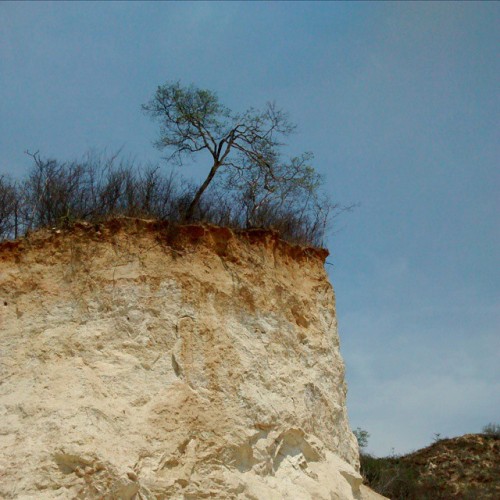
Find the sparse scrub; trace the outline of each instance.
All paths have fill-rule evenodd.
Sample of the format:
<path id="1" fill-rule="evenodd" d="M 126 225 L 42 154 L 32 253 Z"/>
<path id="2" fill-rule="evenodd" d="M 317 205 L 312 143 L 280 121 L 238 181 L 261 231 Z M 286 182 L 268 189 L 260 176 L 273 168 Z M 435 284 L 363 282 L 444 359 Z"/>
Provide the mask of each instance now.
<path id="1" fill-rule="evenodd" d="M 357 427 L 353 432 L 357 440 L 359 448 L 366 448 L 368 444 L 368 440 L 370 436 L 371 435 L 367 432 L 369 431 L 364 430 L 359 427 Z"/>
<path id="2" fill-rule="evenodd" d="M 430 500 L 461 499 L 470 500 L 478 498 L 492 500 L 500 497 L 500 475 L 497 467 L 500 449 L 497 424 L 489 424 L 483 428 L 483 434 L 471 434 L 455 438 L 437 438 L 430 446 L 406 455 L 377 458 L 365 453 L 360 454 L 361 470 L 365 483 L 371 488 L 381 494 L 394 500 Z"/>
<path id="3" fill-rule="evenodd" d="M 494 437 L 496 438 L 500 438 L 500 424 L 493 423 L 489 423 L 482 428 L 482 433 L 488 436 Z"/>
<path id="4" fill-rule="evenodd" d="M 448 497 L 440 495 L 441 485 L 437 479 L 428 477 L 424 478 L 421 477 L 418 470 L 410 464 L 405 463 L 401 458 L 396 456 L 379 458 L 366 454 L 361 454 L 360 458 L 361 462 L 361 472 L 366 482 L 372 489 L 385 496 L 394 500 L 420 500 L 443 499 Z"/>
<path id="5" fill-rule="evenodd" d="M 19 209 L 18 194 L 17 186 L 6 178 L 0 175 L 0 240 L 11 236 L 16 237 L 17 233 L 18 213 Z"/>
<path id="6" fill-rule="evenodd" d="M 153 119 L 159 123 L 160 129 L 159 137 L 155 144 L 159 149 L 168 151 L 167 159 L 182 166 L 185 159 L 194 156 L 205 158 L 208 172 L 206 179 L 193 193 L 189 204 L 183 215 L 185 221 L 203 220 L 206 216 L 207 205 L 204 199 L 211 196 L 209 191 L 215 187 L 215 195 L 231 201 L 222 203 L 216 217 L 230 220 L 232 225 L 239 227 L 274 227 L 285 237 L 303 243 L 319 244 L 330 216 L 342 209 L 321 192 L 322 179 L 311 165 L 313 158 L 312 153 L 308 152 L 286 159 L 283 154 L 284 141 L 292 134 L 296 127 L 289 119 L 288 115 L 273 103 L 269 103 L 261 110 L 251 108 L 242 113 L 233 112 L 220 102 L 216 93 L 193 85 L 186 87 L 177 82 L 168 82 L 158 88 L 150 101 L 143 105 L 143 110 Z"/>
<path id="7" fill-rule="evenodd" d="M 0 177 L 0 240 L 19 236 L 41 227 L 67 227 L 78 221 L 98 222 L 120 216 L 153 218 L 169 222 L 170 226 L 187 223 L 211 223 L 236 229 L 262 228 L 276 230 L 282 239 L 305 245 L 322 246 L 325 233 L 334 217 L 353 206 L 341 207 L 321 191 L 323 180 L 311 165 L 314 156 L 308 152 L 295 157 L 283 158 L 284 140 L 296 129 L 284 111 L 269 102 L 261 111 L 251 108 L 240 114 L 225 107 L 214 92 L 193 86 L 185 87 L 178 82 L 170 82 L 158 87 L 151 100 L 142 106 L 143 110 L 160 124 L 160 133 L 155 146 L 169 153 L 166 160 L 181 166 L 186 158 L 203 155 L 207 161 L 208 175 L 199 186 L 172 173 L 166 176 L 158 166 L 143 166 L 121 159 L 118 154 L 108 157 L 91 153 L 82 160 L 65 162 L 42 158 L 38 152 L 28 154 L 34 162 L 26 179 L 16 186 Z"/>
<path id="8" fill-rule="evenodd" d="M 187 181 L 171 169 L 166 174 L 156 165 L 143 166 L 114 155 L 108 157 L 94 153 L 87 154 L 83 159 L 65 162 L 54 159 L 44 159 L 38 153 L 28 153 L 34 161 L 26 179 L 16 184 L 0 177 L 0 239 L 14 238 L 41 227 L 68 227 L 77 221 L 99 222 L 119 216 L 154 218 L 176 224 L 187 222 L 185 217 L 199 188 L 195 183 Z M 298 168 L 296 175 L 284 183 L 278 174 L 272 179 L 259 178 L 263 171 L 250 168 L 238 180 L 232 175 L 220 176 L 225 182 L 209 186 L 197 203 L 192 220 L 240 229 L 255 227 L 277 230 L 283 239 L 300 244 L 320 246 L 332 215 L 340 213 L 339 207 L 320 197 L 317 190 L 321 183 L 320 177 L 312 170 L 300 173 Z M 268 190 L 262 190 L 262 182 L 267 182 Z"/>

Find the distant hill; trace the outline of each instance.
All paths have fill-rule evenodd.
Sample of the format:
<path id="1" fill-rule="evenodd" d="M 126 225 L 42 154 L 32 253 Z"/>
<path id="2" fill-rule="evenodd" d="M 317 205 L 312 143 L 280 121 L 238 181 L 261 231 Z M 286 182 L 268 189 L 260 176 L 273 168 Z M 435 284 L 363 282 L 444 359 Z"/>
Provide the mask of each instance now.
<path id="1" fill-rule="evenodd" d="M 468 434 L 461 437 L 442 439 L 425 448 L 403 456 L 376 458 L 369 455 L 361 455 L 361 471 L 365 479 L 365 483 L 377 492 L 393 499 L 424 500 L 429 499 L 460 499 L 467 500 L 500 499 L 500 435 Z"/>

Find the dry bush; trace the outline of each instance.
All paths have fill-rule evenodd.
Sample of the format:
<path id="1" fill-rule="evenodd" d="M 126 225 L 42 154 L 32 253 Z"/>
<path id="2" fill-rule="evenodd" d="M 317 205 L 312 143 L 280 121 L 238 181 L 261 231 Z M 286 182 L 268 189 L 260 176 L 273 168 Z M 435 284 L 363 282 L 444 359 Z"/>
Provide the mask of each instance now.
<path id="1" fill-rule="evenodd" d="M 17 230 L 18 212 L 19 208 L 17 187 L 13 182 L 2 176 L 0 176 L 0 239 L 4 239 L 8 238 L 17 237 Z"/>
<path id="2" fill-rule="evenodd" d="M 0 239 L 11 238 L 42 227 L 66 227 L 77 221 L 99 222 L 112 217 L 122 216 L 155 218 L 176 224 L 184 222 L 198 188 L 194 182 L 187 181 L 173 171 L 166 174 L 156 165 L 141 166 L 130 160 L 121 159 L 118 154 L 109 157 L 94 153 L 88 154 L 80 161 L 61 162 L 54 159 L 43 159 L 38 153 L 30 154 L 33 162 L 26 179 L 16 186 L 0 177 Z M 191 215 L 190 221 L 212 223 L 217 225 L 243 229 L 255 227 L 273 229 L 279 232 L 283 239 L 300 244 L 321 246 L 330 220 L 342 209 L 317 193 L 320 179 L 312 170 L 306 177 L 298 167 L 296 178 L 281 178 L 277 173 L 271 177 L 262 177 L 262 170 L 246 168 L 242 175 L 221 177 L 222 181 L 209 187 Z M 288 169 L 281 176 L 294 173 Z"/>

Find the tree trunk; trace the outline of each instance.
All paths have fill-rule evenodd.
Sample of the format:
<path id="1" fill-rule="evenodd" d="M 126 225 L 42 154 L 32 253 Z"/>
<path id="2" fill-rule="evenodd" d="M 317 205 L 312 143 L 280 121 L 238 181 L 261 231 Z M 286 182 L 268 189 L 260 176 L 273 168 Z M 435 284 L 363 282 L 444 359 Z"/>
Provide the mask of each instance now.
<path id="1" fill-rule="evenodd" d="M 192 221 L 195 210 L 197 206 L 202 195 L 207 188 L 210 183 L 215 175 L 216 172 L 220 166 L 221 163 L 215 162 L 212 167 L 206 179 L 200 187 L 196 193 L 194 198 L 191 203 L 185 215 L 184 219 L 188 222 Z"/>

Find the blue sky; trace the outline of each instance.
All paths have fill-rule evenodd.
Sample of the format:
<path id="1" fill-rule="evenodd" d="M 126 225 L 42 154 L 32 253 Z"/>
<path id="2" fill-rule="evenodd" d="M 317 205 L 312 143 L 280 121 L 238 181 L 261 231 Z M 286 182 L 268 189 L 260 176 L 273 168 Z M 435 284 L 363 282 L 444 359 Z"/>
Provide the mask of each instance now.
<path id="1" fill-rule="evenodd" d="M 215 90 L 226 105 L 238 111 L 274 100 L 291 114 L 299 129 L 290 142 L 290 152 L 314 151 L 316 169 L 325 176 L 328 191 L 340 203 L 359 202 L 361 207 L 340 219 L 330 240 L 329 272 L 335 288 L 342 351 L 347 368 L 349 414 L 352 426 L 370 431 L 369 450 L 376 454 L 403 453 L 429 444 L 436 432 L 446 437 L 479 430 L 489 422 L 500 422 L 499 247 L 499 46 L 500 4 L 496 2 L 393 3 L 287 2 L 78 3 L 0 2 L 0 173 L 22 176 L 30 165 L 25 149 L 62 159 L 78 158 L 90 149 L 114 151 L 123 146 L 124 153 L 143 161 L 158 161 L 162 155 L 151 146 L 158 129 L 139 109 L 161 83 L 173 79 Z M 202 161 L 190 170 L 195 177 L 203 172 Z"/>

